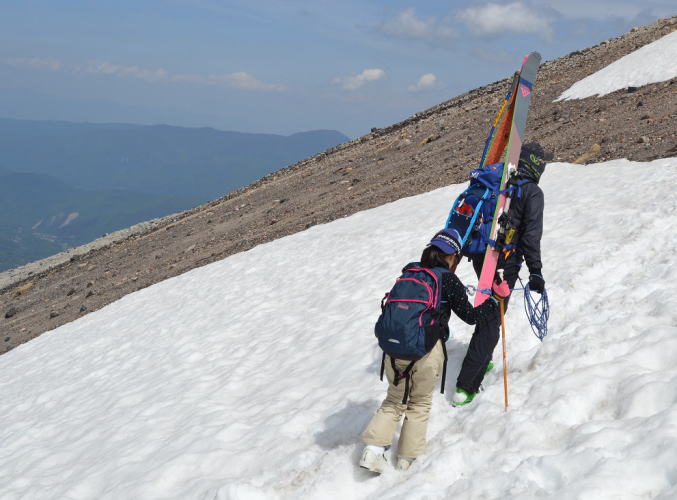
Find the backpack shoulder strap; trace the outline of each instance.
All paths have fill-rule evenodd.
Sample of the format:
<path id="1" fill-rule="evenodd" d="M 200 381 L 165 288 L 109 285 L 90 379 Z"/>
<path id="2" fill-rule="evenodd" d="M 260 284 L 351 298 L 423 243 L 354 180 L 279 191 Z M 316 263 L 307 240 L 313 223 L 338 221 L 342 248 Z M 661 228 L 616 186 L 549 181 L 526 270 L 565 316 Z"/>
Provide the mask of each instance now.
<path id="1" fill-rule="evenodd" d="M 521 199 L 522 193 L 522 187 L 527 184 L 530 183 L 534 183 L 533 179 L 527 178 L 518 178 L 520 179 L 515 179 L 514 183 L 517 188 L 517 197 Z"/>
<path id="2" fill-rule="evenodd" d="M 385 350 L 382 355 L 382 358 L 380 372 L 380 380 L 383 381 L 383 377 L 385 369 L 385 359 L 386 357 Z"/>
<path id="3" fill-rule="evenodd" d="M 511 196 L 513 192 L 517 192 L 517 198 L 521 198 L 522 194 L 522 188 L 526 183 L 535 182 L 531 179 L 525 178 L 513 178 L 509 180 L 509 181 L 505 189 L 499 191 L 499 194 L 508 194 L 508 196 Z"/>
<path id="4" fill-rule="evenodd" d="M 409 400 L 410 387 L 411 371 L 416 361 L 411 361 L 403 371 L 399 372 L 396 366 L 395 359 L 392 357 L 390 357 L 391 367 L 394 373 L 393 385 L 398 386 L 400 381 L 403 379 L 405 380 L 405 389 L 402 401 L 402 404 L 407 404 L 408 398 Z"/>
<path id="5" fill-rule="evenodd" d="M 442 342 L 442 347 L 444 356 L 444 360 L 443 371 L 441 381 L 441 393 L 444 394 L 446 377 L 448 360 L 448 355 L 445 342 Z"/>
<path id="6" fill-rule="evenodd" d="M 411 269 L 412 268 L 418 268 L 422 265 L 418 262 L 410 262 L 402 268 L 402 273 L 403 273 Z"/>
<path id="7" fill-rule="evenodd" d="M 437 291 L 436 289 L 438 309 L 442 301 L 443 278 L 445 274 L 450 272 L 449 269 L 441 267 L 437 267 L 433 269 L 433 271 L 437 277 Z"/>

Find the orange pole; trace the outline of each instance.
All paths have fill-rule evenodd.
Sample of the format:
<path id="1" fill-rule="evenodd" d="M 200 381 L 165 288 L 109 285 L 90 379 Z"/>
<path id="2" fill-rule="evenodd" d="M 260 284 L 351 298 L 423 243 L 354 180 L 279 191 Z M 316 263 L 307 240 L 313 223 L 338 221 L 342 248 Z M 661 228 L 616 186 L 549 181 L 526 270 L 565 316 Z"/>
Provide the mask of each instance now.
<path id="1" fill-rule="evenodd" d="M 499 303 L 501 319 L 502 337 L 502 345 L 503 351 L 502 355 L 503 359 L 503 368 L 504 390 L 504 397 L 505 411 L 509 410 L 508 409 L 508 388 L 507 365 L 506 340 L 505 328 L 504 311 L 504 299 L 500 299 Z"/>

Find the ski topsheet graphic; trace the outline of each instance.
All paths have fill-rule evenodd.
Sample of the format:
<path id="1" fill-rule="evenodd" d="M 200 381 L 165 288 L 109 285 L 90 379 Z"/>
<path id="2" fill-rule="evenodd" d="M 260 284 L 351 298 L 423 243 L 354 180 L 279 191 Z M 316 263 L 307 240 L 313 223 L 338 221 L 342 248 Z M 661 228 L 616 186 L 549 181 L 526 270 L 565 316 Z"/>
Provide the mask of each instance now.
<path id="1" fill-rule="evenodd" d="M 493 127 L 488 140 L 489 148 L 482 161 L 482 165 L 500 162 L 503 158 L 504 165 L 501 179 L 500 190 L 504 190 L 510 177 L 516 170 L 523 141 L 531 95 L 537 72 L 540 65 L 541 57 L 538 52 L 533 52 L 524 58 L 518 81 L 514 80 L 509 103 L 506 110 L 501 112 Z M 490 244 L 486 248 L 481 275 L 479 281 L 475 298 L 475 307 L 481 304 L 491 295 L 484 292 L 491 290 L 499 257 L 499 250 Z M 496 242 L 499 228 L 498 221 L 501 215 L 509 210 L 510 198 L 505 194 L 501 194 L 498 198 L 490 232 L 490 241 Z M 500 126 L 496 130 L 495 125 L 500 119 Z"/>
<path id="2" fill-rule="evenodd" d="M 499 162 L 509 140 L 511 124 L 514 111 L 517 88 L 519 84 L 520 73 L 519 71 L 514 74 L 509 93 L 506 96 L 499 110 L 496 118 L 490 130 L 485 146 L 480 163 L 480 168 L 486 165 L 490 165 Z"/>

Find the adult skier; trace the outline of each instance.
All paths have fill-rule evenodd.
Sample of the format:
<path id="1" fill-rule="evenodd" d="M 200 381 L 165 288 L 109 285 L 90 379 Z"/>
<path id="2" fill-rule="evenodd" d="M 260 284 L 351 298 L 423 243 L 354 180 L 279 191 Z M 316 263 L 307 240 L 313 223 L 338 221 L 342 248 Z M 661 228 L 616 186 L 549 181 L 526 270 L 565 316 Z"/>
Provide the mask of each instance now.
<path id="1" fill-rule="evenodd" d="M 541 253 L 541 241 L 543 229 L 544 193 L 538 184 L 548 161 L 553 159 L 553 155 L 545 152 L 542 146 L 536 141 L 522 145 L 516 174 L 511 181 L 519 186 L 515 195 L 512 196 L 510 208 L 501 224 L 506 234 L 510 234 L 510 246 L 501 253 L 497 269 L 503 269 L 503 278 L 512 290 L 518 278 L 521 266 L 525 261 L 529 272 L 529 287 L 531 291 L 542 293 L 545 286 L 542 270 Z M 477 325 L 474 331 L 457 380 L 457 387 L 452 399 L 453 406 L 462 406 L 471 402 L 479 390 L 486 372 L 491 369 L 491 360 L 494 349 L 500 337 L 498 322 L 490 325 Z M 478 254 L 471 259 L 478 279 L 483 265 L 484 254 Z M 509 295 L 504 302 L 507 309 Z"/>
<path id="2" fill-rule="evenodd" d="M 427 423 L 432 402 L 432 392 L 443 368 L 445 359 L 443 343 L 449 336 L 448 320 L 452 311 L 467 324 L 486 324 L 498 325 L 498 310 L 497 301 L 493 296 L 476 308 L 468 301 L 464 286 L 456 275 L 455 270 L 461 258 L 458 231 L 451 229 L 445 229 L 438 232 L 423 251 L 420 263 L 409 264 L 405 268 L 449 269 L 441 273 L 441 303 L 438 316 L 442 331 L 437 335 L 438 339 L 430 351 L 412 364 L 408 359 L 396 359 L 386 355 L 384 359 L 384 366 L 389 384 L 386 398 L 362 434 L 363 441 L 366 445 L 359 462 L 359 466 L 380 474 L 387 465 L 386 452 L 389 448 L 403 415 L 404 421 L 399 439 L 397 454 L 397 468 L 401 470 L 408 469 L 412 462 L 425 451 Z M 493 285 L 493 294 L 499 297 L 505 297 L 510 293 L 506 282 Z M 408 384 L 400 383 L 401 379 L 395 380 L 395 371 L 408 373 Z M 407 387 L 411 388 L 407 396 Z"/>

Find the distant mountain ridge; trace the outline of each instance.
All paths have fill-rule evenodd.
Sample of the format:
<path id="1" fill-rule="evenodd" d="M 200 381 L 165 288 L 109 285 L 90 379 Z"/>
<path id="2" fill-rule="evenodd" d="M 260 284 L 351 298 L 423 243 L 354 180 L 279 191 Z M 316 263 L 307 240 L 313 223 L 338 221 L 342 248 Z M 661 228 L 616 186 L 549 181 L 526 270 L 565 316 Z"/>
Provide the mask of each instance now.
<path id="1" fill-rule="evenodd" d="M 85 189 L 121 189 L 166 195 L 171 194 L 193 197 L 202 202 L 216 198 L 245 185 L 273 171 L 349 140 L 346 136 L 337 131 L 321 130 L 296 133 L 288 136 L 221 131 L 211 128 L 187 128 L 163 125 L 102 124 L 0 119 L 0 163 L 9 171 L 47 174 L 71 185 Z"/>
<path id="2" fill-rule="evenodd" d="M 121 229 L 142 221 L 176 212 L 182 206 L 190 206 L 195 200 L 183 197 L 149 194 L 120 190 L 85 190 L 73 187 L 53 177 L 43 174 L 10 172 L 0 169 L 0 270 L 12 268 L 19 264 L 32 261 L 93 240 L 105 233 Z"/>
<path id="3" fill-rule="evenodd" d="M 0 272 L 90 241 L 104 234 L 150 219 L 185 210 L 228 193 L 272 172 L 348 140 L 342 133 L 328 130 L 302 132 L 287 136 L 220 131 L 210 128 L 184 128 L 165 125 L 101 124 L 0 119 Z"/>

